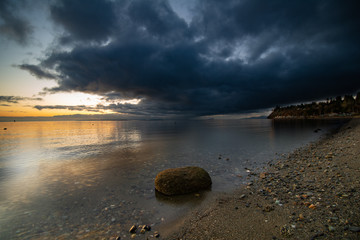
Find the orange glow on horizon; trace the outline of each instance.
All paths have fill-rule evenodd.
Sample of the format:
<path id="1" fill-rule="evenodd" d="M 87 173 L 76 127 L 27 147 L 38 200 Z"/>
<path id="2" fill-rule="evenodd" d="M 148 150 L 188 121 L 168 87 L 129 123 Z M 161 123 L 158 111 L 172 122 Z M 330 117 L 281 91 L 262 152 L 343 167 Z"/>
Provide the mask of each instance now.
<path id="1" fill-rule="evenodd" d="M 50 109 L 38 110 L 31 107 L 27 107 L 21 106 L 12 105 L 10 106 L 0 106 L 0 116 L 3 117 L 51 117 L 61 115 L 91 114 L 91 115 L 98 114 L 104 114 L 105 112 L 80 111 L 72 111 L 65 109 Z"/>
<path id="2" fill-rule="evenodd" d="M 99 105 L 108 106 L 109 104 L 102 96 L 94 95 L 83 93 L 74 92 L 72 93 L 61 93 L 49 95 L 42 97 L 41 96 L 42 100 L 33 101 L 29 100 L 23 101 L 16 103 L 5 103 L 0 106 L 0 117 L 51 117 L 65 115 L 90 115 L 113 114 L 122 114 L 111 110 L 101 109 L 96 108 Z M 115 104 L 133 104 L 138 105 L 141 101 L 141 99 L 132 99 L 128 100 L 116 100 L 109 102 Z M 73 107 L 79 106 L 79 109 L 75 110 L 63 109 L 57 109 L 56 106 L 66 108 L 66 106 Z M 34 106 L 45 107 L 40 110 Z M 84 108 L 83 110 L 80 108 Z"/>

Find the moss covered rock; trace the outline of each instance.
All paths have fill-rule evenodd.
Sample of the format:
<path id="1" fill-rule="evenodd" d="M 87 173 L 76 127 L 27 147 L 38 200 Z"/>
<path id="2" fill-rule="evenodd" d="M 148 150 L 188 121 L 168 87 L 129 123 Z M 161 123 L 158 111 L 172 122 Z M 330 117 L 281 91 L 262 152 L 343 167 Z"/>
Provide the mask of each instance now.
<path id="1" fill-rule="evenodd" d="M 211 186 L 212 182 L 210 177 L 208 173 L 203 169 L 199 167 L 184 167 L 178 168 L 168 169 L 161 172 L 156 176 L 155 182 L 155 186 L 156 190 L 166 195 L 173 195 L 184 194 L 194 192 L 205 189 L 207 189 Z"/>

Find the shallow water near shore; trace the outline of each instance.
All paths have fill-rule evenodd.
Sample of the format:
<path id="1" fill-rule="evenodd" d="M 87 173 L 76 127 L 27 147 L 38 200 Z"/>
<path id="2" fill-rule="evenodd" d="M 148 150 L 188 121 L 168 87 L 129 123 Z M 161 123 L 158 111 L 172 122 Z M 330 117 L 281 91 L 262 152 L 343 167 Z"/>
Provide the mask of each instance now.
<path id="1" fill-rule="evenodd" d="M 171 221 L 202 204 L 217 193 L 231 191 L 246 182 L 247 169 L 254 169 L 262 166 L 280 154 L 286 154 L 295 149 L 317 139 L 340 124 L 342 120 L 274 121 L 265 119 L 247 120 L 155 121 L 29 122 L 0 123 L 0 239 L 15 239 L 48 238 L 59 236 L 70 239 L 90 232 L 105 229 L 102 233 L 109 237 L 115 234 L 127 237 L 128 226 L 134 223 L 152 225 L 154 229 L 161 224 Z M 154 180 L 157 173 L 165 169 L 191 165 L 199 166 L 208 171 L 214 182 L 211 191 L 171 198 L 165 198 L 156 194 L 154 190 Z"/>

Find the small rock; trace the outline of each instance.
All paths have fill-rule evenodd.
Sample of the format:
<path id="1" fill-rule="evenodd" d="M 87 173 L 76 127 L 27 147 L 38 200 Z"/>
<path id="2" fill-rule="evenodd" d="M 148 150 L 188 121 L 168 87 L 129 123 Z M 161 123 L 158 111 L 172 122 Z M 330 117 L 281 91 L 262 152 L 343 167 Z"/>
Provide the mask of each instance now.
<path id="1" fill-rule="evenodd" d="M 155 238 L 159 238 L 160 236 L 161 235 L 157 232 L 155 232 L 154 235 Z"/>
<path id="2" fill-rule="evenodd" d="M 332 226 L 330 225 L 329 224 L 328 229 L 330 232 L 334 232 L 335 230 L 336 229 Z"/>
<path id="3" fill-rule="evenodd" d="M 133 225 L 129 230 L 130 233 L 135 233 L 137 229 L 137 226 L 135 225 Z"/>
<path id="4" fill-rule="evenodd" d="M 353 232 L 360 232 L 360 227 L 354 226 L 349 226 L 348 229 L 349 230 Z"/>
<path id="5" fill-rule="evenodd" d="M 143 234 L 145 234 L 146 230 L 145 229 L 141 229 L 140 233 Z"/>
<path id="6" fill-rule="evenodd" d="M 280 230 L 280 234 L 285 236 L 288 237 L 292 236 L 293 234 L 293 230 L 290 226 L 286 225 L 285 225 L 281 227 Z"/>
<path id="7" fill-rule="evenodd" d="M 266 205 L 263 209 L 264 212 L 270 212 L 274 210 L 274 207 L 271 205 Z"/>
<path id="8" fill-rule="evenodd" d="M 136 238 L 136 234 L 132 234 L 131 236 L 131 240 L 132 239 Z"/>
<path id="9" fill-rule="evenodd" d="M 245 194 L 241 194 L 243 195 L 240 195 L 239 199 L 243 199 L 247 196 Z"/>
<path id="10" fill-rule="evenodd" d="M 319 237 L 324 236 L 324 234 L 325 233 L 321 232 L 316 234 L 309 239 L 314 240 Z"/>
<path id="11" fill-rule="evenodd" d="M 316 206 L 314 204 L 310 204 L 309 208 L 312 209 L 316 209 Z"/>
<path id="12" fill-rule="evenodd" d="M 147 231 L 151 231 L 151 226 L 147 225 L 144 225 L 142 229 L 146 230 Z"/>

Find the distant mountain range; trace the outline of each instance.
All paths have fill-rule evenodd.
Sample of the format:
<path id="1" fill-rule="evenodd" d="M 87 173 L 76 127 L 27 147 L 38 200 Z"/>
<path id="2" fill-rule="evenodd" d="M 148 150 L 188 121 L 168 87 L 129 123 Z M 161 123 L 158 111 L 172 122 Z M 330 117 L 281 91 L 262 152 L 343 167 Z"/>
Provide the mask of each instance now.
<path id="1" fill-rule="evenodd" d="M 270 119 L 300 119 L 323 118 L 330 118 L 353 117 L 360 117 L 360 92 L 358 92 L 355 98 L 351 95 L 339 96 L 334 99 L 328 99 L 323 102 L 314 102 L 307 104 L 294 105 L 283 107 L 277 106 L 268 117 Z"/>

